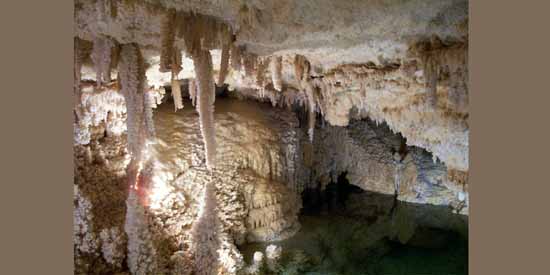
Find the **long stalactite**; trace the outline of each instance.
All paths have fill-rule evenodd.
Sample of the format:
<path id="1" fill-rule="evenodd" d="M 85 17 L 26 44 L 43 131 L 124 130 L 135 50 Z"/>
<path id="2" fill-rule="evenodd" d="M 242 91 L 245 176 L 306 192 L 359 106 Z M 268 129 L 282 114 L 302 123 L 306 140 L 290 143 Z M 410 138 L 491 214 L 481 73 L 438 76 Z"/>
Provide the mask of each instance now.
<path id="1" fill-rule="evenodd" d="M 107 37 L 103 36 L 98 36 L 94 38 L 93 44 L 93 48 L 91 54 L 91 58 L 94 64 L 95 69 L 96 73 L 96 79 L 98 87 L 111 81 L 111 64 L 112 50 L 115 45 L 111 39 Z"/>
<path id="2" fill-rule="evenodd" d="M 228 72 L 229 63 L 230 45 L 229 43 L 223 43 L 222 49 L 221 56 L 220 68 L 218 77 L 217 86 L 220 87 L 223 85 Z"/>
<path id="3" fill-rule="evenodd" d="M 159 70 L 162 72 L 167 72 L 171 70 L 172 59 L 175 53 L 175 49 L 174 44 L 176 32 L 176 11 L 173 9 L 169 9 L 171 10 L 166 11 L 161 23 L 161 35 L 160 62 L 160 66 Z"/>
<path id="4" fill-rule="evenodd" d="M 280 56 L 276 56 L 271 58 L 270 68 L 272 79 L 274 89 L 278 91 L 282 91 L 282 57 Z"/>
<path id="5" fill-rule="evenodd" d="M 200 127 L 205 147 L 206 166 L 211 170 L 216 164 L 216 145 L 214 125 L 214 112 L 215 90 L 213 79 L 213 68 L 211 55 L 208 50 L 200 50 L 192 56 L 196 70 L 197 88 L 197 98 L 198 100 L 197 109 L 200 119 Z"/>
<path id="6" fill-rule="evenodd" d="M 147 224 L 147 216 L 145 210 L 148 199 L 147 191 L 151 180 L 150 174 L 152 171 L 151 162 L 147 160 L 146 151 L 147 142 L 154 134 L 154 129 L 150 99 L 146 92 L 145 65 L 138 44 L 126 44 L 121 47 L 119 67 L 119 79 L 121 91 L 125 99 L 127 108 L 128 148 L 131 158 L 127 171 L 129 186 L 129 196 L 127 200 L 127 210 L 124 228 L 128 238 L 128 266 L 132 274 L 150 274 L 156 272 L 155 249 L 152 243 L 152 237 Z"/>

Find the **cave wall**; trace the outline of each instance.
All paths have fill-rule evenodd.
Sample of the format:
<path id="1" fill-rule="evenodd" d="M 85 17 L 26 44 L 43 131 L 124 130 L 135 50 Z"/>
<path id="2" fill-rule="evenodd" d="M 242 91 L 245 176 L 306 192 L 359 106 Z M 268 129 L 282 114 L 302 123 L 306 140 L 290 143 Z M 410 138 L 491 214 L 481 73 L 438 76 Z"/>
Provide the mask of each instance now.
<path id="1" fill-rule="evenodd" d="M 393 133 L 386 124 L 378 124 L 371 120 L 352 120 L 347 127 L 342 127 L 318 124 L 315 130 L 317 134 L 313 144 L 312 166 L 312 180 L 308 188 L 324 188 L 328 183 L 337 182 L 337 177 L 345 172 L 350 183 L 364 190 L 391 195 L 397 195 L 397 199 L 406 202 L 425 204 L 451 206 L 457 213 L 468 214 L 468 193 L 467 185 L 454 181 L 453 175 L 449 175 L 446 165 L 424 149 L 414 146 L 405 146 L 405 141 L 400 134 Z"/>
<path id="2" fill-rule="evenodd" d="M 299 187 L 304 185 L 306 179 L 299 176 L 299 135 L 298 120 L 293 114 L 272 108 L 265 103 L 258 106 L 234 100 L 225 100 L 217 104 L 216 122 L 219 165 L 212 172 L 206 168 L 197 113 L 191 107 L 175 113 L 171 102 L 167 102 L 155 110 L 156 139 L 146 154 L 152 162 L 152 182 L 148 190 L 129 190 L 126 168 L 130 160 L 126 145 L 126 134 L 109 136 L 101 120 L 98 126 L 89 125 L 87 130 L 93 133 L 88 144 L 75 144 L 75 164 L 78 168 L 75 177 L 75 248 L 78 252 L 75 257 L 79 272 L 86 273 L 97 268 L 96 262 L 104 263 L 106 270 L 124 270 L 123 262 L 131 258 L 150 259 L 153 264 L 143 269 L 158 272 L 169 272 L 178 263 L 187 261 L 193 246 L 191 230 L 202 204 L 201 198 L 207 183 L 215 183 L 221 229 L 222 269 L 233 273 L 244 264 L 235 244 L 283 239 L 295 233 L 299 228 L 297 217 L 301 204 Z M 147 229 L 152 249 L 137 249 L 133 255 L 125 231 L 128 209 L 140 209 L 136 215 L 145 216 L 134 220 L 144 220 L 146 224 L 137 224 Z M 107 245 L 119 255 L 118 262 L 109 261 L 105 251 Z M 128 195 L 144 199 L 143 207 L 138 204 L 127 205 Z M 115 245 L 102 241 L 103 231 L 112 232 Z M 101 96 L 106 91 L 92 91 L 90 96 Z M 105 116 L 106 121 L 113 116 Z"/>

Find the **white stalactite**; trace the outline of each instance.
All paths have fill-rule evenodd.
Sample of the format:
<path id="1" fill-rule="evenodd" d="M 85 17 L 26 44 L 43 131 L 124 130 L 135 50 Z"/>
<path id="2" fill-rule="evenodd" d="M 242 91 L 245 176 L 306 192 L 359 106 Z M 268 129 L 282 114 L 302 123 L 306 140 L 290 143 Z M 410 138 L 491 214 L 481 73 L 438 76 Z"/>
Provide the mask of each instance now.
<path id="1" fill-rule="evenodd" d="M 144 108 L 144 121 L 146 129 L 146 138 L 150 139 L 154 137 L 155 135 L 155 129 L 153 117 L 153 109 L 156 104 L 153 97 L 148 94 L 150 93 L 146 90 L 145 89 L 143 94 L 144 98 L 143 100 Z"/>
<path id="2" fill-rule="evenodd" d="M 278 91 L 282 91 L 282 56 L 272 57 L 271 60 L 270 67 L 273 85 L 274 89 Z"/>
<path id="3" fill-rule="evenodd" d="M 197 93 L 196 80 L 194 79 L 189 79 L 188 85 L 188 89 L 190 100 L 192 101 L 192 105 L 195 106 L 196 104 L 196 97 Z"/>
<path id="4" fill-rule="evenodd" d="M 254 76 L 256 71 L 257 59 L 258 58 L 255 54 L 247 53 L 245 56 L 244 54 L 243 63 L 245 74 L 248 77 Z"/>
<path id="5" fill-rule="evenodd" d="M 428 54 L 422 58 L 424 79 L 425 79 L 426 90 L 428 97 L 428 102 L 430 106 L 437 106 L 437 84 L 439 75 L 438 74 L 438 63 L 435 57 Z"/>
<path id="6" fill-rule="evenodd" d="M 231 47 L 230 60 L 231 58 L 231 66 L 234 71 L 240 71 L 242 66 L 241 53 L 240 48 L 234 44 L 232 44 Z"/>
<path id="7" fill-rule="evenodd" d="M 184 107 L 182 99 L 181 89 L 181 85 L 179 80 L 173 78 L 171 81 L 172 94 L 174 102 L 175 111 Z"/>
<path id="8" fill-rule="evenodd" d="M 259 89 L 263 92 L 263 90 L 265 87 L 265 74 L 266 70 L 269 65 L 269 60 L 268 58 L 266 59 L 260 59 L 255 63 L 257 64 L 256 71 L 256 84 Z"/>
<path id="9" fill-rule="evenodd" d="M 175 48 L 172 55 L 171 60 L 171 82 L 172 94 L 174 102 L 175 107 L 175 111 L 184 107 L 182 99 L 181 88 L 181 83 L 177 77 L 179 73 L 182 69 L 182 58 L 180 49 Z"/>
<path id="10" fill-rule="evenodd" d="M 198 87 L 197 92 L 198 102 L 197 109 L 200 119 L 200 127 L 204 142 L 206 163 L 208 169 L 212 169 L 216 164 L 216 146 L 214 123 L 214 112 L 215 90 L 213 79 L 212 59 L 209 50 L 200 50 L 193 56 L 193 60 L 196 71 L 196 76 Z"/>
<path id="11" fill-rule="evenodd" d="M 152 113 L 153 102 L 150 101 L 146 91 L 146 86 L 145 67 L 138 44 L 124 44 L 121 49 L 119 67 L 118 65 L 119 75 L 119 80 L 121 91 L 125 99 L 127 110 L 127 120 L 128 150 L 132 156 L 134 162 L 140 161 L 142 153 L 146 144 L 146 140 L 154 136 L 154 129 Z"/>
<path id="12" fill-rule="evenodd" d="M 314 130 L 315 126 L 316 114 L 316 109 L 315 88 L 309 74 L 310 72 L 310 65 L 308 61 L 304 56 L 300 55 L 296 55 L 294 61 L 294 67 L 295 77 L 301 89 L 305 91 L 306 96 L 308 105 L 308 135 L 311 143 L 313 142 Z"/>
<path id="13" fill-rule="evenodd" d="M 171 70 L 172 60 L 175 53 L 174 43 L 175 39 L 176 29 L 175 30 L 176 13 L 174 9 L 169 9 L 165 14 L 161 22 L 161 46 L 160 63 L 159 72 L 167 72 Z"/>
<path id="14" fill-rule="evenodd" d="M 81 82 L 81 75 L 82 65 L 85 59 L 90 56 L 91 47 L 89 47 L 90 43 L 81 39 L 77 37 L 74 37 L 74 83 L 73 91 L 74 109 L 76 116 L 77 120 L 82 120 L 83 112 L 81 104 L 81 98 L 82 94 L 80 82 Z M 76 124 L 79 121 L 75 121 Z"/>
<path id="15" fill-rule="evenodd" d="M 135 158 L 140 154 L 141 146 L 140 129 L 142 128 L 143 114 L 143 98 L 142 94 L 144 89 L 143 76 L 140 76 L 141 68 L 141 60 L 138 46 L 134 44 L 127 44 L 122 46 L 121 51 L 121 55 L 118 69 L 119 71 L 119 82 L 121 87 L 121 91 L 125 98 L 127 109 L 128 146 L 129 151 Z"/>
<path id="16" fill-rule="evenodd" d="M 96 73 L 96 77 L 97 85 L 100 86 L 103 84 L 109 83 L 111 80 L 110 72 L 111 62 L 111 51 L 114 46 L 113 41 L 107 37 L 103 36 L 98 36 L 94 38 L 93 45 L 91 56 L 92 61 L 93 61 Z"/>
<path id="17" fill-rule="evenodd" d="M 230 44 L 228 43 L 224 43 L 222 47 L 221 57 L 219 74 L 218 77 L 217 86 L 220 87 L 223 85 L 228 72 L 229 58 Z"/>
<path id="18" fill-rule="evenodd" d="M 304 80 L 303 82 L 302 80 L 302 85 L 303 85 L 306 93 L 308 104 L 308 135 L 311 143 L 312 141 L 313 143 L 313 138 L 315 125 L 316 113 L 316 107 L 314 95 L 314 90 L 315 88 L 311 82 L 311 81 Z"/>

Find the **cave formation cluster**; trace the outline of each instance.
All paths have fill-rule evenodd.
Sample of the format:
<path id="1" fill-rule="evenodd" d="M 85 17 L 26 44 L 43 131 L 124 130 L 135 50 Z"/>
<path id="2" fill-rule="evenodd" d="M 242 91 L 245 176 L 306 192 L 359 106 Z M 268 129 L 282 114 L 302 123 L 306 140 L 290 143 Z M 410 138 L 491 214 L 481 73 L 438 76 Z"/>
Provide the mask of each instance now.
<path id="1" fill-rule="evenodd" d="M 345 172 L 350 183 L 362 189 L 394 195 L 401 201 L 448 206 L 461 215 L 468 215 L 468 2 L 463 0 L 425 1 L 271 1 L 75 0 L 74 63 L 74 245 L 76 274 L 128 273 L 133 274 L 219 274 L 253 273 L 253 266 L 247 266 L 236 246 L 249 242 L 264 242 L 288 238 L 300 229 L 298 217 L 302 203 L 300 195 L 307 188 L 323 188 Z M 231 105 L 236 111 L 219 102 L 220 91 L 242 102 Z M 168 112 L 161 107 L 173 103 Z"/>

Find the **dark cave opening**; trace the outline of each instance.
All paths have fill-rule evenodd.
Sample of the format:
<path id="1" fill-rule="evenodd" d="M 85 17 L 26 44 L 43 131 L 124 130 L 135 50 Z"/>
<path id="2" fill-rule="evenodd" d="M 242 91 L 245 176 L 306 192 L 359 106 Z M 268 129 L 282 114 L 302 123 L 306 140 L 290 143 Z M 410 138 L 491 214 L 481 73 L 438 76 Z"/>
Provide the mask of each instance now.
<path id="1" fill-rule="evenodd" d="M 190 98 L 189 93 L 189 79 L 181 79 L 180 82 L 180 89 L 182 94 L 183 100 L 184 101 L 188 100 Z M 224 85 L 220 86 L 215 85 L 215 90 L 216 98 L 228 98 L 229 96 L 228 84 L 222 84 Z M 172 87 L 168 85 L 164 87 L 166 94 L 166 95 L 162 100 L 162 104 L 169 102 L 173 105 L 174 99 L 172 93 Z"/>
<path id="2" fill-rule="evenodd" d="M 321 184 L 316 188 L 305 189 L 302 193 L 302 203 L 303 205 L 301 215 L 340 214 L 345 212 L 347 207 L 346 204 L 349 197 L 353 194 L 359 194 L 365 192 L 365 191 L 358 187 L 350 184 L 347 178 L 347 172 L 342 172 L 337 178 L 337 182 L 330 182 L 323 190 Z"/>

